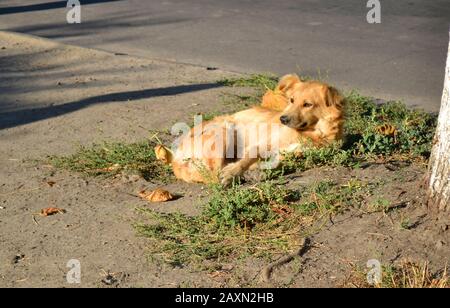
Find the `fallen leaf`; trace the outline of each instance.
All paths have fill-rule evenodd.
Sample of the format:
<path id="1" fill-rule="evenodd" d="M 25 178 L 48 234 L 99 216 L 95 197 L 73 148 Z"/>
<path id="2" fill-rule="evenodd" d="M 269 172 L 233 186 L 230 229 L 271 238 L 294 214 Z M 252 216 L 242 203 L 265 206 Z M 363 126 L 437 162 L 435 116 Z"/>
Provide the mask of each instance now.
<path id="1" fill-rule="evenodd" d="M 385 135 L 388 136 L 396 136 L 398 131 L 396 127 L 390 124 L 384 124 L 382 125 L 377 127 L 376 130 L 379 134 Z"/>
<path id="2" fill-rule="evenodd" d="M 151 202 L 164 202 L 172 200 L 174 198 L 169 192 L 162 189 L 156 189 L 155 191 L 149 192 L 145 190 L 143 190 L 139 192 L 139 196 L 144 199 Z"/>
<path id="3" fill-rule="evenodd" d="M 170 163 L 170 160 L 171 154 L 169 149 L 162 145 L 157 145 L 154 150 L 156 158 L 164 163 Z"/>
<path id="4" fill-rule="evenodd" d="M 40 213 L 41 216 L 50 216 L 59 213 L 65 213 L 65 210 L 63 209 L 51 207 L 43 209 L 42 209 Z"/>

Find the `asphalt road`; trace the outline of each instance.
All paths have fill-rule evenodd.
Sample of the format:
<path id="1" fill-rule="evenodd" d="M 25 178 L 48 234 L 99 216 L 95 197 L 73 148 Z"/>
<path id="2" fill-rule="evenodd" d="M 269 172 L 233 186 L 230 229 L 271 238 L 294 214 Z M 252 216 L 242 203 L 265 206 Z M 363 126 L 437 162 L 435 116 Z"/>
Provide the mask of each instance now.
<path id="1" fill-rule="evenodd" d="M 46 1 L 0 0 L 0 29 L 21 32 L 45 37 L 72 44 L 141 56 L 172 60 L 242 72 L 272 72 L 278 74 L 293 72 L 314 76 L 320 75 L 332 83 L 344 89 L 358 89 L 365 94 L 386 99 L 402 99 L 410 105 L 423 107 L 428 110 L 438 110 L 442 92 L 450 16 L 450 2 L 446 0 L 381 0 L 382 9 L 381 24 L 368 24 L 366 20 L 366 0 L 172 0 L 166 1 L 146 0 L 82 0 L 82 24 L 66 24 L 65 1 Z"/>

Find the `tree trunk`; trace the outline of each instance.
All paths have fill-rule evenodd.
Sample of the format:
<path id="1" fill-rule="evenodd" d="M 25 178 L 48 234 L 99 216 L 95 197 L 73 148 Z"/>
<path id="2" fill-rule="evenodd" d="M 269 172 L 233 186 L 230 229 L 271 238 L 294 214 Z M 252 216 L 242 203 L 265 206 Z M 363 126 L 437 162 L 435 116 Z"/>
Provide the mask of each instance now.
<path id="1" fill-rule="evenodd" d="M 450 212 L 450 43 L 447 58 L 445 74 L 444 88 L 442 97 L 441 106 L 436 133 L 433 142 L 433 146 L 429 164 L 428 200 L 428 205 L 433 211 L 446 212 Z"/>

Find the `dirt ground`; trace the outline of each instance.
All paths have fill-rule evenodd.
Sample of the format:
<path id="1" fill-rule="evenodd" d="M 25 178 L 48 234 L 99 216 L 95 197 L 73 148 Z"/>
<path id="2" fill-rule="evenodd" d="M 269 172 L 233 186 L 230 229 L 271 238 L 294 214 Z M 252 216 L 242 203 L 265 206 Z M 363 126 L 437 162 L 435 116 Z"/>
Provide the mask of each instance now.
<path id="1" fill-rule="evenodd" d="M 265 263 L 261 260 L 230 260 L 224 267 L 233 268 L 218 276 L 188 267 L 173 267 L 150 260 L 146 247 L 146 240 L 138 236 L 132 225 L 143 218 L 135 208 L 146 207 L 169 212 L 177 211 L 191 215 L 198 213 L 200 201 L 207 194 L 202 186 L 177 182 L 166 185 L 166 189 L 183 197 L 169 203 L 151 205 L 132 195 L 141 189 L 157 187 L 143 179 L 125 175 L 109 179 L 87 178 L 75 173 L 56 169 L 44 162 L 47 155 L 66 155 L 74 152 L 78 146 L 107 141 L 138 141 L 150 137 L 150 130 L 167 130 L 176 122 L 189 121 L 195 113 L 229 110 L 220 98 L 224 93 L 248 91 L 243 89 L 223 89 L 216 80 L 236 75 L 220 70 L 138 58 L 63 45 L 32 37 L 0 32 L 0 287 L 208 287 L 241 286 L 338 287 L 344 285 L 355 264 L 364 267 L 368 259 L 377 259 L 384 263 L 391 263 L 402 258 L 429 261 L 432 269 L 441 270 L 449 260 L 450 232 L 446 223 L 436 221 L 427 216 L 421 201 L 424 194 L 420 187 L 426 167 L 412 165 L 394 169 L 382 164 L 354 170 L 322 168 L 290 176 L 289 185 L 304 185 L 320 178 L 328 178 L 340 182 L 355 178 L 365 180 L 382 179 L 387 183 L 379 194 L 393 203 L 403 203 L 404 207 L 391 213 L 362 213 L 357 210 L 351 210 L 333 219 L 312 237 L 312 245 L 303 258 L 290 263 L 276 271 L 271 283 L 264 283 L 258 278 Z M 81 261 L 81 284 L 70 284 L 66 281 L 67 263 L 71 258 Z M 68 212 L 48 217 L 32 216 L 47 207 L 62 207 Z M 407 218 L 413 226 L 409 229 L 400 228 L 400 223 Z M 113 273 L 117 280 L 111 283 L 105 277 L 108 272 Z"/>

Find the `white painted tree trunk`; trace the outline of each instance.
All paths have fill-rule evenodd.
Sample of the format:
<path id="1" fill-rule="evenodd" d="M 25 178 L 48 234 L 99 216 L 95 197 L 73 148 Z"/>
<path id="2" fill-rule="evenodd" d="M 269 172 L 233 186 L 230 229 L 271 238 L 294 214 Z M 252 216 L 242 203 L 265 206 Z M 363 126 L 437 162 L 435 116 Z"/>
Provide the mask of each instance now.
<path id="1" fill-rule="evenodd" d="M 429 172 L 430 175 L 428 185 L 428 204 L 431 209 L 441 212 L 450 212 L 450 42 L 449 47 L 446 65 L 444 86 L 437 128 L 433 143 L 433 147 L 430 159 Z"/>

